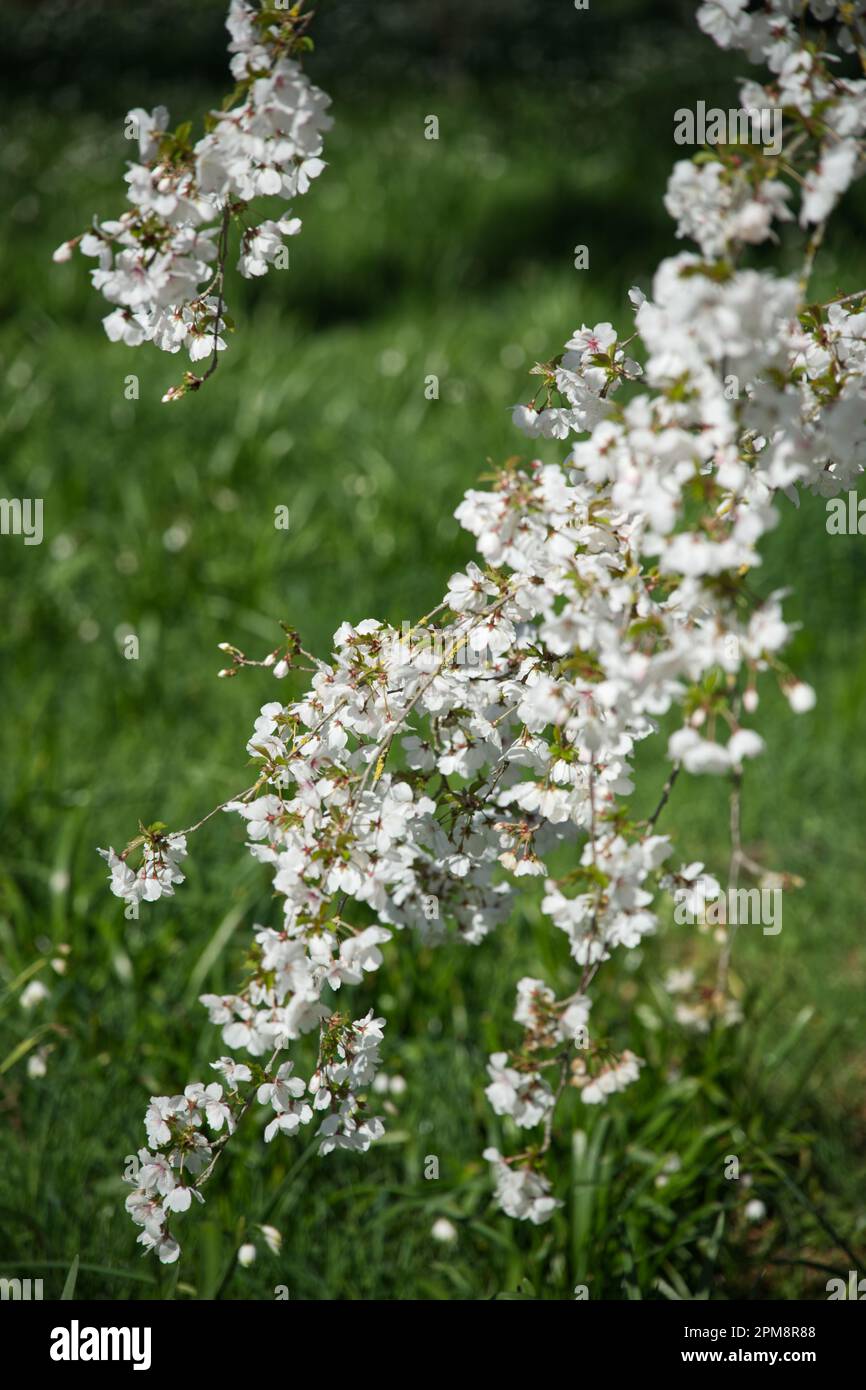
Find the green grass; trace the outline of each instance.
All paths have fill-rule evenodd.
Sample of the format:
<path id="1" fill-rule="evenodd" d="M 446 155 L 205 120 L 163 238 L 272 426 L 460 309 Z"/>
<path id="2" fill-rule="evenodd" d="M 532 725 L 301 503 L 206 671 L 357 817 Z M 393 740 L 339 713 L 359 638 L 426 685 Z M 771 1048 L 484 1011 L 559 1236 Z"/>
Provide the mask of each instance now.
<path id="1" fill-rule="evenodd" d="M 513 982 L 523 973 L 572 980 L 564 940 L 551 940 L 531 899 L 519 917 L 478 950 L 397 941 L 373 986 L 356 991 L 358 1012 L 376 1004 L 388 1017 L 385 1070 L 407 1078 L 383 1144 L 367 1155 L 304 1160 L 302 1141 L 263 1148 L 256 1120 L 211 1185 L 205 1210 L 184 1219 L 180 1276 L 139 1258 L 122 1204 L 124 1156 L 139 1147 L 147 1095 L 182 1088 L 221 1048 L 196 995 L 233 987 L 249 926 L 272 915 L 266 876 L 247 860 L 237 826 L 220 817 L 192 841 L 188 884 L 132 923 L 108 892 L 95 845 L 126 842 L 140 820 L 185 825 L 246 784 L 244 745 L 257 707 L 277 691 L 264 672 L 217 682 L 219 640 L 264 653 L 284 618 L 321 652 L 343 618 L 411 619 L 437 601 L 448 575 L 473 553 L 451 513 L 485 468 L 522 449 L 506 407 L 527 395 L 527 366 L 552 353 L 580 321 L 629 320 L 625 289 L 647 279 L 670 234 L 659 203 L 671 151 L 640 133 L 646 75 L 637 74 L 566 153 L 546 94 L 448 92 L 439 144 L 422 140 L 425 101 L 391 96 L 341 109 L 329 151 L 332 166 L 307 199 L 289 274 L 229 293 L 239 330 L 213 383 L 176 407 L 158 404 L 180 361 L 107 343 L 83 262 L 53 268 L 52 247 L 119 201 L 121 122 L 33 106 L 0 138 L 0 161 L 13 189 L 1 266 L 2 496 L 43 496 L 46 540 L 40 548 L 4 538 L 0 751 L 5 818 L 0 907 L 0 1273 L 41 1274 L 54 1295 L 78 1255 L 77 1295 L 266 1298 L 282 1283 L 294 1298 L 566 1297 L 583 1281 L 594 1297 L 822 1297 L 829 1272 L 845 1273 L 866 1242 L 861 1206 L 866 1130 L 861 1094 L 866 1061 L 859 1031 L 866 964 L 859 867 L 866 760 L 859 734 L 866 685 L 863 541 L 825 535 L 823 503 L 807 498 L 771 538 L 759 586 L 795 585 L 789 609 L 803 624 L 791 657 L 820 695 L 817 711 L 796 720 L 780 698 L 761 705 L 768 754 L 745 778 L 744 833 L 749 851 L 806 879 L 785 901 L 781 936 L 739 935 L 734 967 L 747 1025 L 697 1041 L 673 1025 L 659 980 L 668 966 L 701 958 L 707 947 L 672 926 L 630 961 L 614 960 L 599 980 L 599 1020 L 648 1061 L 639 1086 L 599 1114 L 573 1101 L 555 1146 L 559 1185 L 571 1198 L 549 1227 L 527 1231 L 494 1212 L 482 1147 L 502 1138 L 482 1094 L 487 1053 L 512 1039 Z M 722 783 L 682 781 L 664 817 L 684 851 L 725 872 L 728 810 Z M 284 1253 L 232 1271 L 243 1214 L 284 1230 Z M 41 968 L 53 998 L 31 1015 L 19 1008 L 20 974 L 63 944 L 71 948 L 66 976 Z M 845 225 L 822 262 L 826 285 L 863 283 L 866 261 Z M 48 1076 L 31 1080 L 16 1049 L 48 1021 Z M 648 754 L 638 803 L 648 810 L 664 777 L 660 758 Z M 443 1214 L 459 1228 L 455 1246 L 436 1245 L 429 1228 Z M 722 1175 L 730 1153 L 754 1179 L 748 1192 Z M 767 1202 L 767 1220 L 750 1226 L 742 1207 L 751 1195 Z M 140 636 L 140 661 L 125 661 L 120 644 L 127 629 Z M 590 244 L 591 273 L 572 270 L 572 246 Z M 140 399 L 124 399 L 126 373 L 140 375 Z M 287 534 L 272 527 L 277 504 L 292 512 Z M 424 399 L 428 374 L 440 376 L 440 400 Z M 440 1179 L 424 1179 L 425 1156 L 439 1157 Z"/>

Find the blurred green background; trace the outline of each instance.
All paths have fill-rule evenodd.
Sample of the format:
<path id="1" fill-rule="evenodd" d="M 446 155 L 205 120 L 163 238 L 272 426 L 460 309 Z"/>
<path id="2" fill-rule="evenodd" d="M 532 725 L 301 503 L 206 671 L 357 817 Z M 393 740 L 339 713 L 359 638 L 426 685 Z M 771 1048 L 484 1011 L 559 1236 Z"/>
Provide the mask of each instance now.
<path id="1" fill-rule="evenodd" d="M 126 109 L 167 103 L 176 122 L 203 112 L 227 91 L 222 3 L 7 3 L 0 10 L 0 67 L 9 93 L 0 141 L 4 194 L 0 274 L 1 496 L 44 498 L 44 544 L 0 538 L 3 847 L 0 888 L 0 1274 L 40 1277 L 55 1298 L 76 1256 L 78 1296 L 270 1298 L 280 1284 L 295 1298 L 568 1297 L 578 1281 L 595 1297 L 823 1297 L 827 1278 L 862 1265 L 866 1055 L 861 1034 L 866 963 L 861 873 L 866 773 L 860 718 L 865 696 L 863 538 L 827 537 L 821 500 L 787 506 L 755 586 L 793 585 L 788 611 L 801 623 L 791 662 L 818 690 L 817 710 L 796 719 L 779 697 L 761 701 L 768 754 L 746 777 L 743 830 L 749 852 L 806 880 L 785 898 L 781 936 L 739 933 L 733 965 L 747 1025 L 697 1038 L 674 1025 L 660 980 L 671 965 L 713 969 L 706 943 L 676 927 L 601 973 L 595 1006 L 602 1025 L 648 1061 L 639 1085 L 601 1114 L 569 1101 L 555 1149 L 564 1208 L 548 1227 L 527 1230 L 494 1211 L 482 1148 L 503 1138 L 482 1094 L 487 1053 L 514 1040 L 513 986 L 520 974 L 543 974 L 563 992 L 575 988 L 564 940 L 551 940 L 533 903 L 484 947 L 425 950 L 402 938 L 356 1005 L 388 1014 L 385 1070 L 408 1084 L 388 1105 L 388 1140 L 367 1155 L 306 1160 L 305 1139 L 264 1146 L 254 1124 L 208 1187 L 206 1208 L 181 1220 L 180 1274 L 140 1258 L 123 1205 L 123 1159 L 144 1141 L 141 1119 L 149 1094 L 177 1091 L 223 1049 L 196 996 L 234 987 L 250 924 L 275 920 L 266 876 L 247 858 L 235 818 L 218 818 L 192 840 L 188 884 L 128 923 L 94 847 L 124 844 L 142 820 L 185 826 L 247 783 L 244 746 L 260 703 L 290 693 L 262 672 L 217 682 L 221 639 L 263 655 L 287 620 L 323 655 L 339 622 L 376 615 L 399 625 L 431 607 L 473 548 L 451 517 L 465 487 L 528 444 L 511 429 L 508 406 L 529 396 L 527 371 L 585 321 L 631 322 L 626 294 L 675 243 L 660 200 L 673 158 L 672 111 L 700 99 L 728 106 L 743 65 L 696 34 L 693 4 L 593 0 L 587 12 L 534 0 L 321 1 L 309 70 L 334 98 L 327 171 L 297 208 L 305 223 L 286 273 L 253 285 L 231 276 L 227 300 L 239 327 L 214 381 L 176 406 L 158 402 L 184 368 L 181 358 L 109 344 L 84 260 L 52 266 L 55 245 L 123 205 Z M 722 876 L 727 862 L 727 789 L 708 779 L 678 786 L 663 826 Z M 816 288 L 829 294 L 866 284 L 862 197 L 853 197 L 821 255 Z M 264 1218 L 284 1231 L 284 1251 L 236 1269 L 233 1252 Z M 636 810 L 647 813 L 664 778 L 658 755 L 647 755 Z M 21 989 L 35 977 L 51 988 L 45 1003 L 23 1010 Z M 737 1154 L 751 1184 L 723 1180 L 727 1154 Z M 444 1215 L 457 1238 L 437 1243 L 430 1227 Z M 140 637 L 140 660 L 123 659 L 126 633 Z M 573 269 L 574 246 L 589 246 L 590 270 Z M 291 511 L 288 533 L 272 526 L 277 504 Z M 425 1155 L 439 1157 L 440 1179 L 424 1180 Z M 428 114 L 440 118 L 439 141 L 423 138 Z M 139 375 L 140 399 L 125 399 L 127 374 Z M 427 375 L 440 377 L 440 399 L 424 398 Z M 746 1220 L 750 1198 L 764 1201 L 765 1216 Z M 69 945 L 64 976 L 48 963 Z"/>

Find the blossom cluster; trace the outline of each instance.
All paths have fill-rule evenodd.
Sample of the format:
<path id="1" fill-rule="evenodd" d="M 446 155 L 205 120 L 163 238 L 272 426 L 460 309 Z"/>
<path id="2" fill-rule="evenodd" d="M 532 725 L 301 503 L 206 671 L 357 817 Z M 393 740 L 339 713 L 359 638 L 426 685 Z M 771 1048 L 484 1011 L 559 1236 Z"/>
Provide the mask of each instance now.
<path id="1" fill-rule="evenodd" d="M 239 994 L 202 999 L 227 1046 L 252 1060 L 219 1063 L 230 1097 L 213 1086 L 152 1104 L 160 1114 L 128 1209 L 165 1260 L 177 1257 L 168 1221 L 189 1202 L 177 1186 L 199 1190 L 215 1145 L 203 1132 L 229 1133 L 255 1097 L 274 1112 L 264 1136 L 293 1135 L 318 1116 L 319 1149 L 367 1148 L 383 1127 L 368 1111 L 383 1019 L 350 1020 L 336 1005 L 343 991 L 380 967 L 383 945 L 406 928 L 432 943 L 454 936 L 475 947 L 505 919 L 524 878 L 542 880 L 541 913 L 564 936 L 574 966 L 572 991 L 562 999 L 542 978 L 519 981 L 514 1016 L 521 1040 L 490 1057 L 487 1096 L 507 1135 L 535 1132 L 528 1146 L 509 1155 L 487 1148 L 499 1204 L 512 1217 L 542 1223 L 560 1206 L 545 1168 L 563 1096 L 593 1107 L 639 1081 L 642 1061 L 590 1028 L 590 986 L 603 963 L 635 948 L 657 928 L 663 893 L 691 882 L 702 865 L 675 866 L 673 844 L 657 825 L 678 773 L 738 777 L 764 744 L 745 719 L 758 708 L 758 680 L 774 676 L 795 711 L 809 708 L 815 695 L 783 665 L 781 654 L 791 634 L 778 591 L 761 597 L 748 581 L 765 535 L 778 523 L 780 496 L 839 491 L 862 471 L 866 409 L 866 292 L 814 305 L 806 297 L 818 226 L 861 165 L 866 86 L 831 66 L 836 38 L 843 57 L 860 38 L 859 6 L 812 3 L 811 17 L 831 23 L 820 46 L 793 19 L 805 6 L 777 0 L 752 13 L 742 0 L 713 0 L 700 6 L 697 20 L 717 41 L 766 59 L 773 75 L 766 88 L 747 82 L 748 106 L 783 103 L 789 128 L 785 160 L 751 148 L 674 169 L 667 200 L 698 247 L 663 261 L 648 296 L 633 290 L 634 328 L 625 340 L 609 323 L 579 327 L 559 357 L 536 368 L 542 384 L 531 404 L 515 407 L 515 423 L 531 437 L 567 441 L 563 460 L 506 466 L 488 490 L 469 490 L 455 512 L 479 551 L 418 628 L 439 638 L 419 644 L 374 619 L 339 627 L 329 660 L 308 657 L 313 677 L 297 698 L 264 704 L 246 748 L 258 768 L 254 786 L 223 809 L 242 818 L 252 858 L 269 868 L 279 921 L 254 930 L 250 976 Z M 631 811 L 634 751 L 667 717 L 671 773 L 653 814 L 637 821 Z M 112 888 L 127 900 L 173 890 L 179 850 L 160 834 L 146 845 L 143 878 L 111 851 Z M 741 265 L 743 253 L 786 220 L 799 221 L 809 239 L 802 274 L 783 276 Z M 306 1081 L 278 1056 L 307 1033 L 318 1033 L 317 1065 Z M 255 664 L 231 647 L 235 666 L 264 665 L 282 679 L 298 664 L 300 645 L 291 634 L 284 649 Z M 682 1020 L 703 1028 L 705 1020 L 683 1003 Z M 720 1000 L 713 1014 L 731 1023 L 737 1015 Z M 788 186 L 796 154 L 804 172 Z M 642 365 L 624 354 L 633 340 Z M 840 142 L 856 157 L 839 161 Z"/>
<path id="2" fill-rule="evenodd" d="M 75 248 L 96 262 L 91 281 L 113 308 L 102 321 L 109 340 L 135 347 L 149 341 L 170 354 L 186 350 L 192 363 L 211 360 L 205 376 L 190 372 L 162 398 L 172 401 L 197 388 L 216 367 L 229 328 L 224 283 L 231 227 L 239 228 L 240 252 L 236 269 L 246 278 L 264 276 L 272 265 L 288 264 L 284 238 L 296 235 L 302 228 L 288 201 L 304 194 L 323 168 L 322 136 L 330 128 L 329 99 L 306 78 L 298 59 L 308 42 L 299 6 L 279 12 L 266 4 L 256 8 L 244 0 L 231 0 L 228 15 L 230 69 L 237 85 L 222 109 L 208 114 L 205 134 L 193 144 L 189 121 L 170 131 L 167 108 L 134 109 L 126 116 L 127 132 L 137 135 L 139 156 L 127 171 L 129 209 L 113 220 L 94 220 L 91 229 L 59 246 L 54 261 L 68 261 Z M 283 199 L 284 206 L 276 216 L 254 221 L 251 205 L 260 197 Z"/>
<path id="3" fill-rule="evenodd" d="M 187 856 L 186 837 L 181 834 L 164 835 L 152 828 L 140 838 L 143 843 L 141 863 L 135 872 L 125 858 L 110 850 L 100 852 L 110 868 L 110 885 L 113 893 L 131 905 L 137 905 L 140 901 L 152 902 L 163 896 L 172 896 L 175 883 L 183 882 L 185 876 L 178 865 Z"/>

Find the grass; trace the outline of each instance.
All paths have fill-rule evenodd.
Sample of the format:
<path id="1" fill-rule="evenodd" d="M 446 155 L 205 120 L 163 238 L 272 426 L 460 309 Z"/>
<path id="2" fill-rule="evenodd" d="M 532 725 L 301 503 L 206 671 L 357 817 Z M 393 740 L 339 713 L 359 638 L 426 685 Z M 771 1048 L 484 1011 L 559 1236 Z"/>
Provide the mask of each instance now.
<path id="1" fill-rule="evenodd" d="M 672 927 L 600 978 L 602 1024 L 648 1061 L 639 1086 L 603 1113 L 567 1109 L 554 1156 L 569 1201 L 549 1227 L 527 1231 L 494 1212 L 482 1147 L 501 1138 L 481 1092 L 487 1054 L 510 1039 L 514 980 L 539 972 L 564 985 L 571 978 L 564 941 L 550 941 L 533 901 L 485 947 L 427 950 L 402 939 L 358 1005 L 388 1014 L 386 1069 L 409 1083 L 390 1107 L 388 1139 L 365 1157 L 310 1158 L 299 1142 L 264 1148 L 254 1122 L 210 1190 L 205 1212 L 186 1219 L 180 1273 L 140 1260 L 122 1206 L 124 1157 L 141 1143 L 145 1099 L 199 1077 L 219 1046 L 196 995 L 233 986 L 249 926 L 272 913 L 265 877 L 245 857 L 236 827 L 221 817 L 193 842 L 189 880 L 180 893 L 129 923 L 108 891 L 95 845 L 125 841 L 141 820 L 185 825 L 246 784 L 243 748 L 257 705 L 275 694 L 264 673 L 217 683 L 218 640 L 265 652 L 284 618 L 321 652 L 341 619 L 378 615 L 398 624 L 429 608 L 472 548 L 451 517 L 460 495 L 488 466 L 521 449 L 506 407 L 526 395 L 526 368 L 555 349 L 580 321 L 627 320 L 626 288 L 646 279 L 670 237 L 659 201 L 672 151 L 650 135 L 669 120 L 661 56 L 615 92 L 599 87 L 597 120 L 564 155 L 561 114 L 542 92 L 456 87 L 443 96 L 441 141 L 422 140 L 425 100 L 389 92 L 339 108 L 326 174 L 307 200 L 289 274 L 230 294 L 240 329 L 214 382 L 176 408 L 158 405 L 180 362 L 105 341 L 83 264 L 51 267 L 52 247 L 118 201 L 121 122 L 48 104 L 30 107 L 0 139 L 0 159 L 12 187 L 1 268 L 2 495 L 44 497 L 45 544 L 34 548 L 4 537 L 0 752 L 5 825 L 0 887 L 0 1273 L 41 1274 L 54 1297 L 78 1256 L 78 1296 L 269 1298 L 280 1284 L 295 1298 L 569 1297 L 584 1282 L 593 1297 L 823 1297 L 826 1278 L 854 1267 L 866 1237 L 860 1202 L 866 1145 L 860 1015 L 866 971 L 859 861 L 866 758 L 859 735 L 866 680 L 862 541 L 827 537 L 819 499 L 789 510 L 769 543 L 760 588 L 794 583 L 789 609 L 803 624 L 791 656 L 820 694 L 816 712 L 797 718 L 770 696 L 761 711 L 769 752 L 746 778 L 743 831 L 750 852 L 807 880 L 785 903 L 780 937 L 740 936 L 733 961 L 747 1026 L 695 1039 L 674 1025 L 660 980 L 667 967 L 706 956 L 706 944 Z M 728 812 L 722 784 L 682 781 L 664 817 L 689 856 L 725 868 Z M 827 249 L 821 273 L 827 286 L 864 282 L 851 219 Z M 235 1268 L 243 1214 L 284 1230 L 284 1253 Z M 24 971 L 50 982 L 51 1001 L 29 1015 L 18 1004 Z M 661 761 L 647 756 L 640 786 L 647 808 L 664 780 Z M 25 1044 L 52 1046 L 44 1079 L 27 1077 Z M 439 1215 L 456 1224 L 457 1243 L 438 1246 L 429 1231 Z M 571 268 L 575 243 L 590 244 L 590 274 Z M 64 942 L 71 948 L 62 978 L 46 963 Z M 747 1222 L 744 1202 L 764 1199 L 767 1219 Z M 124 660 L 123 636 L 137 633 L 141 659 Z M 724 1178 L 732 1153 L 753 1185 Z M 276 505 L 291 511 L 289 532 L 273 529 Z M 139 399 L 125 399 L 127 373 L 139 374 Z M 438 401 L 423 394 L 428 374 L 440 377 Z M 439 1179 L 424 1179 L 427 1157 L 439 1158 Z"/>

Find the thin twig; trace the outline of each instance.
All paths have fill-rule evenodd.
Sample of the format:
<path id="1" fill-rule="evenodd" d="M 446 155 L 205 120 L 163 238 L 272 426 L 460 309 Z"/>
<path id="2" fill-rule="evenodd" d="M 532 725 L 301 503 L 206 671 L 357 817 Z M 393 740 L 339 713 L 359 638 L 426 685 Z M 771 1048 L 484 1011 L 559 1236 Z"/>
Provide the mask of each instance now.
<path id="1" fill-rule="evenodd" d="M 730 796 L 730 828 L 731 850 L 728 890 L 728 902 L 736 901 L 731 894 L 736 894 L 740 870 L 744 860 L 741 839 L 741 803 L 740 799 L 742 775 L 736 771 L 733 776 L 733 784 Z M 727 990 L 731 956 L 734 938 L 737 930 L 738 922 L 728 922 L 725 943 L 720 954 L 717 979 L 717 987 L 720 993 L 725 994 Z"/>
<path id="2" fill-rule="evenodd" d="M 663 810 L 667 803 L 680 772 L 680 764 L 675 762 L 663 788 L 659 802 L 651 817 L 646 822 L 648 829 L 652 830 L 655 826 Z"/>

